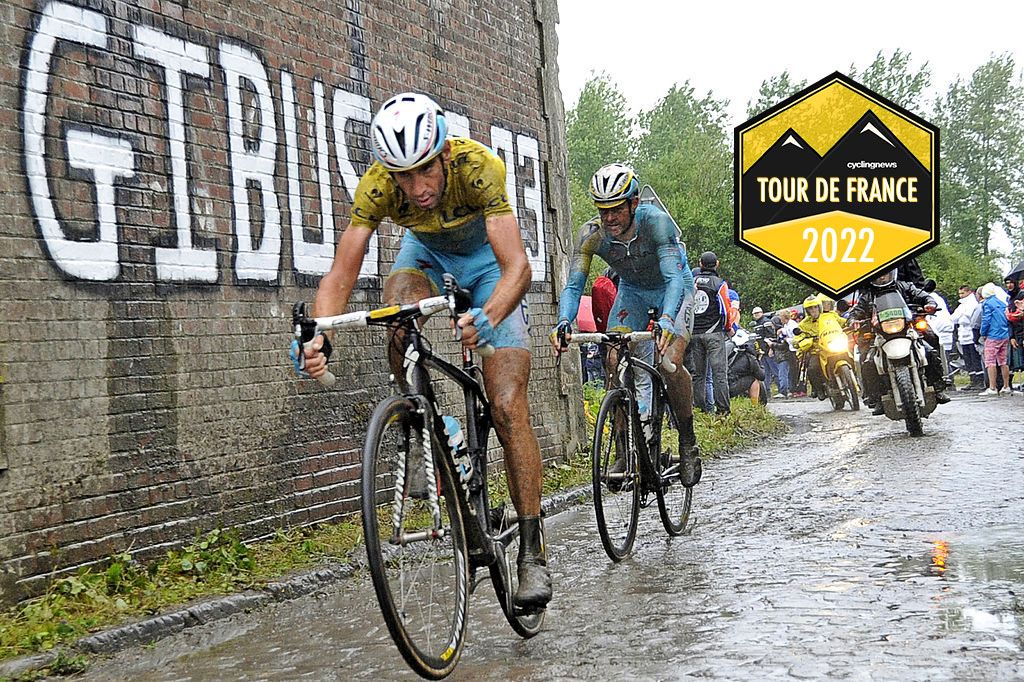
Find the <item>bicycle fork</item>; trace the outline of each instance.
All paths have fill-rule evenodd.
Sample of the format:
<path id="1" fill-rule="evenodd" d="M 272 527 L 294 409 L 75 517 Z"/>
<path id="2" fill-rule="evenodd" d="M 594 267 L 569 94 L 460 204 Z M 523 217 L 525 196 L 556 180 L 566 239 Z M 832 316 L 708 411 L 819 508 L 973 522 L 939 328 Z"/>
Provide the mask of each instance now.
<path id="1" fill-rule="evenodd" d="M 445 537 L 445 530 L 442 524 L 437 475 L 434 464 L 431 433 L 428 416 L 431 411 L 418 403 L 417 412 L 422 418 L 423 425 L 421 431 L 423 459 L 427 497 L 427 506 L 432 519 L 432 528 L 404 533 L 401 527 L 406 508 L 405 486 L 410 465 L 415 466 L 415 462 L 410 462 L 411 454 L 408 447 L 404 457 L 398 460 L 393 506 L 393 530 L 391 543 L 403 546 L 413 542 L 441 539 Z"/>

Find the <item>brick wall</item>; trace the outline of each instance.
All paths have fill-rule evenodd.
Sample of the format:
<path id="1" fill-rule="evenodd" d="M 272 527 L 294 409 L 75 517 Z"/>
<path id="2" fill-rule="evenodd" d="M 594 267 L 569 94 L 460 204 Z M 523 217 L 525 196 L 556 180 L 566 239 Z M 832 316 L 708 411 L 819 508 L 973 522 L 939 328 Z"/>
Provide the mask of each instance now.
<path id="1" fill-rule="evenodd" d="M 555 0 L 388 0 L 311 3 L 294 0 L 71 0 L 64 2 L 7 1 L 0 10 L 0 277 L 3 289 L 0 335 L 0 592 L 26 591 L 44 574 L 95 562 L 124 547 L 148 557 L 217 524 L 241 526 L 249 536 L 333 518 L 356 507 L 361 437 L 374 403 L 390 391 L 379 333 L 354 334 L 336 356 L 337 391 L 295 380 L 286 363 L 291 302 L 310 299 L 346 224 L 355 183 L 370 161 L 366 133 L 371 114 L 392 93 L 409 89 L 430 93 L 448 110 L 452 129 L 493 145 L 506 160 L 509 186 L 535 275 L 529 298 L 534 348 L 532 418 L 547 459 L 574 447 L 579 432 L 577 383 L 571 366 L 560 371 L 545 346 L 544 333 L 555 321 L 555 281 L 563 281 L 568 227 L 563 118 L 556 70 Z M 382 279 L 394 258 L 400 229 L 386 223 L 372 243 L 352 306 L 379 305 Z M 450 345 L 444 324 L 432 321 L 436 346 Z"/>

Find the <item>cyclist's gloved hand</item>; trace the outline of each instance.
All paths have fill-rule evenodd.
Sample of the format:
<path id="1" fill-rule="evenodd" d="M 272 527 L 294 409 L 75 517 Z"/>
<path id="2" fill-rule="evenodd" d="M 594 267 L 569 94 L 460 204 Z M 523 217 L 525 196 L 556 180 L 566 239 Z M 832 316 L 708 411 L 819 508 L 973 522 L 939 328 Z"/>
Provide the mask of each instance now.
<path id="1" fill-rule="evenodd" d="M 289 354 L 296 372 L 299 376 L 317 378 L 325 371 L 327 362 L 332 352 L 332 345 L 325 335 L 319 334 L 311 341 L 300 346 L 298 339 L 293 339 L 290 346 Z M 322 354 L 323 360 L 319 359 Z"/>
<path id="2" fill-rule="evenodd" d="M 468 335 L 463 334 L 463 344 L 472 347 L 479 347 L 493 344 L 494 331 L 489 319 L 482 308 L 477 307 L 469 309 L 459 321 L 459 325 L 464 329 L 468 326 L 472 325 L 476 333 Z M 469 323 L 466 322 L 467 317 L 472 319 Z"/>
<path id="3" fill-rule="evenodd" d="M 549 336 L 551 342 L 556 352 L 560 353 L 564 351 L 568 348 L 567 341 L 571 338 L 572 328 L 571 324 L 568 320 L 562 319 L 552 329 Z"/>
<path id="4" fill-rule="evenodd" d="M 667 337 L 666 344 L 671 342 L 676 333 L 676 331 L 673 320 L 666 315 L 662 315 L 657 322 L 657 326 L 660 328 L 661 332 L 660 336 L 663 338 Z"/>

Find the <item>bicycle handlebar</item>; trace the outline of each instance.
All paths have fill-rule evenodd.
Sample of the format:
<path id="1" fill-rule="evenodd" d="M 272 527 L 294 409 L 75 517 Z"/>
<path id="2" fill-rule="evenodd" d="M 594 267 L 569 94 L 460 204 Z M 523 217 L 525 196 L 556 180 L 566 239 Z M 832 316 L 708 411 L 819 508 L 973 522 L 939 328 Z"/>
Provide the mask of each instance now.
<path id="1" fill-rule="evenodd" d="M 414 314 L 425 317 L 450 308 L 448 296 L 437 296 L 423 299 L 415 303 L 402 306 L 394 305 L 369 311 L 359 311 L 332 316 L 313 318 L 316 325 L 314 336 L 325 331 L 341 331 L 366 328 L 371 322 L 385 323 L 394 319 Z"/>
<path id="2" fill-rule="evenodd" d="M 341 331 L 363 329 L 373 324 L 385 324 L 397 320 L 431 316 L 444 310 L 450 310 L 455 327 L 455 340 L 461 340 L 462 330 L 457 324 L 458 315 L 467 311 L 470 300 L 469 292 L 461 289 L 451 275 L 445 274 L 445 295 L 430 297 L 405 305 L 393 305 L 368 311 L 358 311 L 336 315 L 313 318 L 305 317 L 305 303 L 296 303 L 293 309 L 293 322 L 296 338 L 304 349 L 309 349 L 313 339 L 326 331 Z M 485 358 L 490 357 L 496 352 L 490 343 L 476 346 L 476 353 Z M 323 386 L 332 387 L 337 380 L 333 373 L 327 371 L 317 379 Z"/>
<path id="3" fill-rule="evenodd" d="M 624 339 L 631 341 L 645 341 L 653 339 L 653 333 L 648 331 L 635 332 L 615 332 L 611 334 L 599 332 L 585 332 L 572 334 L 568 342 L 572 344 L 595 343 L 613 342 Z"/>

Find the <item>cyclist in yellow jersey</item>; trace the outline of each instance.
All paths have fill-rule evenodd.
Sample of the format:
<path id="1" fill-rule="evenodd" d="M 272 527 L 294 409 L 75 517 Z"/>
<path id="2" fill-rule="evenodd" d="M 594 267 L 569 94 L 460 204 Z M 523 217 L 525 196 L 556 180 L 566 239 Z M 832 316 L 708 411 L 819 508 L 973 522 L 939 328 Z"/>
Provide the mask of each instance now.
<path id="1" fill-rule="evenodd" d="M 474 307 L 457 322 L 463 330 L 463 346 L 492 345 L 496 353 L 484 359 L 482 369 L 496 432 L 504 450 L 511 497 L 518 514 L 521 537 L 518 564 L 519 585 L 514 600 L 520 607 L 542 608 L 552 597 L 540 522 L 541 464 L 539 444 L 530 422 L 527 393 L 531 361 L 524 297 L 530 286 L 531 271 L 518 227 L 506 194 L 504 162 L 483 145 L 468 138 L 446 138 L 447 127 L 443 111 L 431 98 L 417 93 L 400 93 L 384 103 L 371 124 L 372 151 L 376 160 L 361 179 L 356 190 L 350 224 L 339 243 L 331 270 L 322 278 L 313 307 L 316 317 L 343 313 L 359 273 L 371 234 L 385 217 L 406 228 L 398 256 L 383 288 L 385 304 L 405 304 L 440 293 L 443 273 L 450 272 L 472 293 Z M 315 379 L 324 374 L 331 343 L 321 334 L 306 352 L 305 371 Z M 389 359 L 395 377 L 402 381 L 403 344 L 389 343 Z"/>

